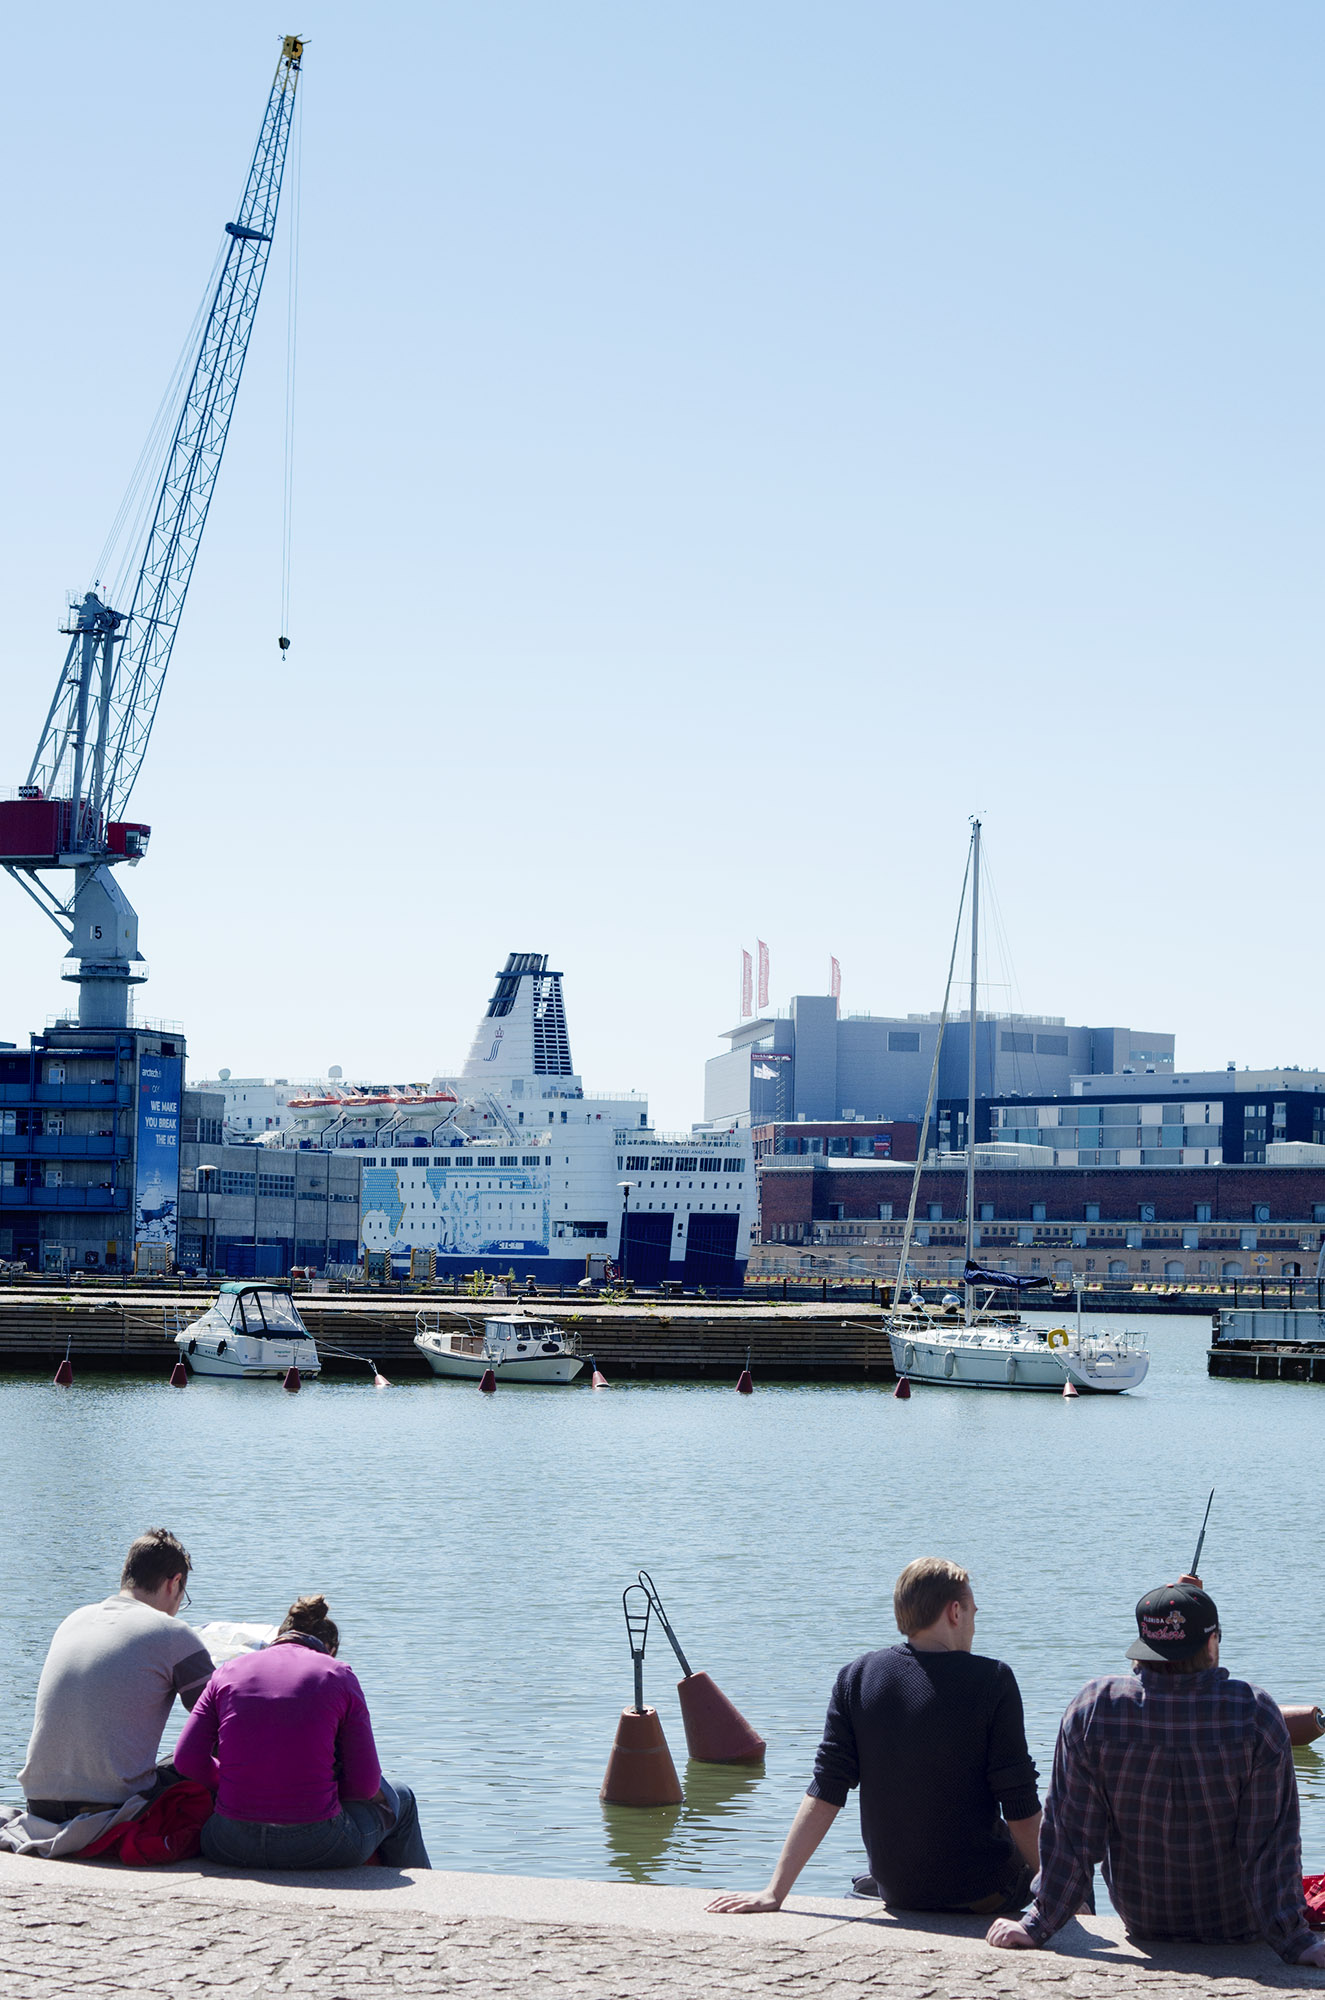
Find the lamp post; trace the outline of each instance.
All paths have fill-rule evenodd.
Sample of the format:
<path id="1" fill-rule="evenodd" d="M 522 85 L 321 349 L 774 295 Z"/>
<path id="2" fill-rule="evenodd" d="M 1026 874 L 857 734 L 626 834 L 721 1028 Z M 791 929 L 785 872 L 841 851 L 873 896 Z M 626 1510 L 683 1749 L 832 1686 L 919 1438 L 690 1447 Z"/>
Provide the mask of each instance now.
<path id="1" fill-rule="evenodd" d="M 620 1275 L 623 1285 L 627 1276 L 627 1248 L 628 1204 L 629 1194 L 634 1183 L 622 1180 L 619 1184 L 623 1191 L 623 1203 L 620 1244 Z"/>
<path id="2" fill-rule="evenodd" d="M 214 1246 L 212 1239 L 212 1211 L 211 1207 L 212 1189 L 217 1169 L 212 1165 L 200 1165 L 196 1173 L 196 1179 L 200 1183 L 205 1202 L 205 1256 L 207 1273 L 209 1277 L 213 1268 Z"/>

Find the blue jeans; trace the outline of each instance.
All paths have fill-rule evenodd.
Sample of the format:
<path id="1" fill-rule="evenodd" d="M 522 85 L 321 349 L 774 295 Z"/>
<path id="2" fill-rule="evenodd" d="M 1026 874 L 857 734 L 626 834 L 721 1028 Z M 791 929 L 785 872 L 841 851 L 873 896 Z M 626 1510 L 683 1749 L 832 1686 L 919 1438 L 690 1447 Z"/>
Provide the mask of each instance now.
<path id="1" fill-rule="evenodd" d="M 406 1786 L 394 1786 L 383 1780 L 382 1791 L 395 1807 L 394 1817 L 379 1803 L 347 1801 L 334 1819 L 293 1825 L 233 1820 L 214 1813 L 204 1824 L 201 1833 L 202 1852 L 208 1860 L 238 1868 L 321 1870 L 360 1866 L 376 1853 L 384 1864 L 398 1868 L 431 1868 L 421 1834 L 414 1794 Z"/>

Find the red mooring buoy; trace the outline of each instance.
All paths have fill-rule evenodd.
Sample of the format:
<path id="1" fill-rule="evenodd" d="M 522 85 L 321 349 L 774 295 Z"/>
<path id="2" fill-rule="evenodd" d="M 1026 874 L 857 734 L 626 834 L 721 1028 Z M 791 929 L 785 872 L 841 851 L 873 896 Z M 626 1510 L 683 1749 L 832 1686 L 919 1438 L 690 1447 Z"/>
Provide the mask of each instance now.
<path id="1" fill-rule="evenodd" d="M 1296 1705 L 1281 1705 L 1281 1712 L 1288 1730 L 1291 1743 L 1295 1746 L 1308 1745 L 1325 1733 L 1325 1716 L 1320 1707 L 1306 1704 Z"/>
<path id="2" fill-rule="evenodd" d="M 377 1371 L 375 1363 L 373 1366 L 373 1386 L 380 1389 L 391 1386 L 389 1380 Z"/>
<path id="3" fill-rule="evenodd" d="M 609 1386 L 606 1378 L 598 1368 L 595 1357 L 590 1356 L 591 1385 L 594 1389 L 605 1388 Z"/>
<path id="4" fill-rule="evenodd" d="M 894 1398 L 900 1400 L 908 1400 L 912 1393 L 908 1378 L 904 1375 L 898 1378 L 894 1392 Z"/>
<path id="5" fill-rule="evenodd" d="M 1063 1398 L 1078 1398 L 1079 1392 L 1069 1377 L 1065 1380 L 1062 1392 Z"/>
<path id="6" fill-rule="evenodd" d="M 188 1371 L 181 1358 L 174 1364 L 169 1380 L 169 1386 L 178 1387 L 188 1386 Z"/>
<path id="7" fill-rule="evenodd" d="M 67 1354 L 57 1367 L 53 1382 L 53 1386 L 68 1386 L 72 1384 L 74 1378 L 70 1359 Z"/>
<path id="8" fill-rule="evenodd" d="M 752 1376 L 748 1366 L 740 1372 L 736 1386 L 737 1394 L 748 1395 L 753 1394 L 753 1385 Z"/>
<path id="9" fill-rule="evenodd" d="M 599 1797 L 605 1802 L 638 1807 L 682 1804 L 684 1796 L 656 1709 L 650 1706 L 638 1711 L 627 1707 L 621 1713 Z"/>
<path id="10" fill-rule="evenodd" d="M 706 1672 L 689 1673 L 678 1684 L 678 1693 L 689 1756 L 698 1761 L 717 1763 L 754 1763 L 764 1760 L 766 1743 Z"/>
<path id="11" fill-rule="evenodd" d="M 290 1393 L 297 1393 L 301 1387 L 301 1378 L 297 1367 L 292 1365 L 288 1370 L 283 1380 L 283 1388 Z"/>
<path id="12" fill-rule="evenodd" d="M 479 1382 L 480 1393 L 490 1394 L 495 1392 L 497 1384 L 495 1374 L 492 1368 L 488 1368 L 484 1372 Z"/>

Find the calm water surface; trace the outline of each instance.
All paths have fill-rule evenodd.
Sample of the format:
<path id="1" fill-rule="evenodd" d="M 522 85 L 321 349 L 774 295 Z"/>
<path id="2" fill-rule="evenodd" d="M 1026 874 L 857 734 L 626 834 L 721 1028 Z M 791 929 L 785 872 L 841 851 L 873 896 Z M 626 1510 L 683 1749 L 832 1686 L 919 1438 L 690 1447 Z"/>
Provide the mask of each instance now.
<path id="1" fill-rule="evenodd" d="M 15 1800 L 39 1670 L 52 1627 L 71 1608 L 112 1590 L 126 1543 L 146 1525 L 170 1525 L 194 1553 L 192 1623 L 218 1617 L 276 1621 L 297 1593 L 324 1590 L 370 1704 L 385 1769 L 415 1786 L 435 1866 L 761 1887 L 804 1787 L 836 1668 L 862 1650 L 895 1641 L 890 1594 L 897 1569 L 917 1553 L 946 1553 L 972 1568 L 980 1611 L 976 1645 L 1015 1666 L 1043 1781 L 1062 1707 L 1088 1676 L 1124 1668 L 1136 1596 L 1189 1563 L 1208 1487 L 1218 1488 L 1202 1573 L 1222 1612 L 1224 1663 L 1284 1700 L 1324 1700 L 1320 1444 L 1325 1392 L 1309 1386 L 1211 1381 L 1205 1372 L 1208 1320 L 1153 1320 L 1151 1376 L 1139 1393 L 1096 1399 L 919 1389 L 903 1404 L 884 1387 L 763 1387 L 750 1399 L 712 1385 L 506 1390 L 485 1398 L 468 1384 L 316 1383 L 294 1398 L 275 1385 L 192 1384 L 185 1394 L 135 1379 L 81 1378 L 69 1392 L 25 1377 L 0 1380 L 0 1441 L 8 1493 L 0 1616 L 0 1798 Z M 770 1741 L 763 1773 L 686 1764 L 672 1658 L 657 1630 L 650 1636 L 645 1695 L 659 1706 L 688 1797 L 682 1808 L 649 1812 L 604 1808 L 596 1798 L 618 1714 L 632 1690 L 619 1593 L 641 1564 L 653 1573 L 693 1667 L 705 1667 Z M 864 1864 L 854 1810 L 847 1809 L 801 1881 L 805 1890 L 837 1894 Z M 1297 1752 L 1307 1868 L 1325 1869 L 1325 1763 L 1311 1750 Z"/>

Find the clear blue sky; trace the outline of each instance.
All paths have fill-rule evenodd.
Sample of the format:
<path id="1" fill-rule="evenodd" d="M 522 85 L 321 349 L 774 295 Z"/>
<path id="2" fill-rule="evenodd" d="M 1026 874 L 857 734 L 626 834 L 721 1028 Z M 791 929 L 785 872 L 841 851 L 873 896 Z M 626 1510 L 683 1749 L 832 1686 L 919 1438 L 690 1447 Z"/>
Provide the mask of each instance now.
<path id="1" fill-rule="evenodd" d="M 1325 14 L 1304 4 L 782 4 L 317 6 L 295 19 L 256 5 L 90 7 L 8 16 L 2 521 L 4 785 L 21 782 L 59 663 L 63 592 L 86 583 L 239 190 L 283 29 L 307 32 L 294 648 L 278 663 L 285 244 L 279 244 L 136 812 L 155 827 L 150 859 L 126 878 L 153 971 L 142 1009 L 186 1022 L 195 1071 L 425 1075 L 460 1058 L 507 949 L 546 949 L 565 972 L 574 1053 L 590 1087 L 645 1087 L 667 1126 L 700 1115 L 702 1062 L 738 1015 L 740 945 L 770 941 L 775 1002 L 826 987 L 830 952 L 843 961 L 845 1008 L 908 1011 L 938 1005 L 970 810 L 984 811 L 1012 971 L 991 968 L 990 1003 L 1177 1031 L 1183 1063 L 1325 1062 L 1315 930 L 1322 511 L 1320 168 Z M 61 1002 L 59 938 L 2 882 L 0 1032 L 20 1039 Z"/>

